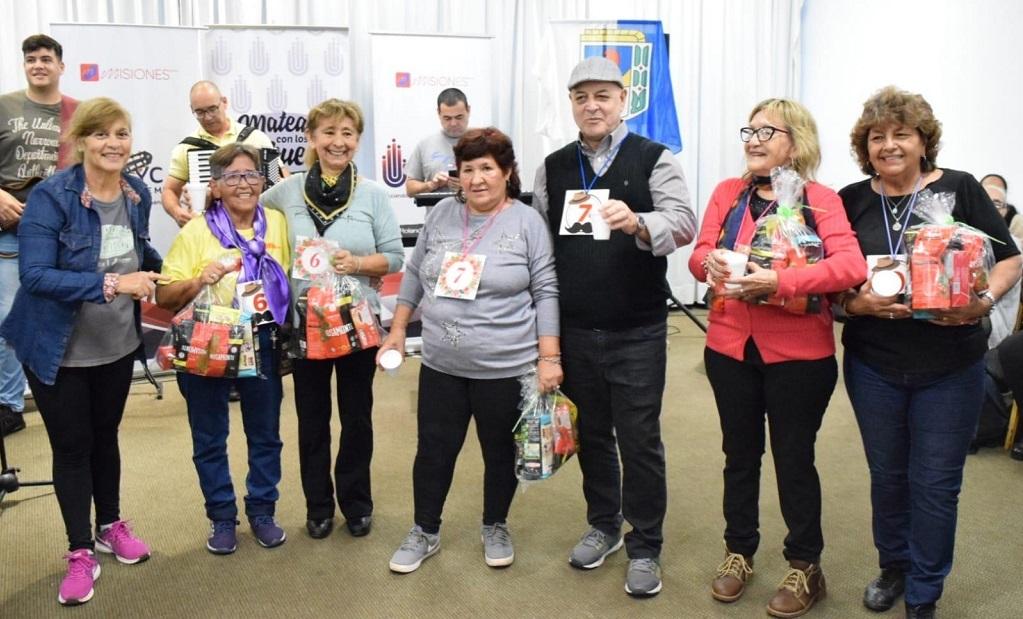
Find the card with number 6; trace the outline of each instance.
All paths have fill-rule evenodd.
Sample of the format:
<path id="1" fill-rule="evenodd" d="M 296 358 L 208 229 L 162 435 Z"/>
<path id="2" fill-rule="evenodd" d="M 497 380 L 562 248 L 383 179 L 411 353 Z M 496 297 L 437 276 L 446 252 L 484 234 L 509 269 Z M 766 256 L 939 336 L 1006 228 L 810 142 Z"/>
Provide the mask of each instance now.
<path id="1" fill-rule="evenodd" d="M 335 242 L 319 237 L 306 237 L 298 236 L 296 240 L 295 256 L 292 271 L 292 278 L 310 280 L 328 273 L 332 267 L 332 256 L 340 248 Z"/>

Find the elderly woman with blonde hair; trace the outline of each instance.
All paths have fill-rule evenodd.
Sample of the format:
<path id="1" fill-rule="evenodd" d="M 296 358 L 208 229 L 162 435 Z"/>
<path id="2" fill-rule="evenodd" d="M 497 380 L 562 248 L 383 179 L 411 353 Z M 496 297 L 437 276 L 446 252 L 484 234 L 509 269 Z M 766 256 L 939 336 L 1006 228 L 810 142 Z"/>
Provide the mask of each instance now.
<path id="1" fill-rule="evenodd" d="M 725 180 L 713 192 L 689 266 L 696 278 L 711 284 L 729 282 L 715 311 L 710 312 L 705 357 L 706 370 L 716 401 L 723 435 L 724 471 L 725 560 L 719 567 L 711 588 L 712 597 L 723 602 L 737 601 L 753 573 L 753 556 L 759 544 L 759 493 L 761 460 L 765 447 L 765 417 L 769 427 L 782 514 L 789 531 L 783 548 L 790 567 L 766 610 L 776 617 L 794 617 L 806 613 L 827 592 L 819 561 L 823 548 L 820 483 L 814 463 L 815 438 L 838 378 L 831 313 L 823 297 L 819 313 L 792 313 L 777 305 L 757 303 L 766 294 L 785 302 L 801 296 L 838 292 L 863 280 L 866 266 L 837 195 L 831 189 L 810 180 L 805 184 L 803 218 L 822 241 L 824 257 L 813 265 L 772 270 L 749 263 L 750 272 L 731 272 L 726 259 L 729 251 L 743 251 L 757 244 L 763 229 L 755 223 L 777 211 L 778 202 L 769 176 L 775 167 L 789 167 L 805 179 L 811 179 L 821 160 L 816 125 L 804 106 L 786 99 L 768 99 L 758 104 L 749 115 L 749 126 L 739 129 L 747 162 L 744 176 Z"/>

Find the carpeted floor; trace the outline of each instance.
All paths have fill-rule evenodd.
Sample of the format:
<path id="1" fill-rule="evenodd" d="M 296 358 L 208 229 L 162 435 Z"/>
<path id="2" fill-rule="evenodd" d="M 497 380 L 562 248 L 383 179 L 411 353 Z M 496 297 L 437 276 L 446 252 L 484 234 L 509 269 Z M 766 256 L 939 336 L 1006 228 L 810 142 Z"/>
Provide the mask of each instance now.
<path id="1" fill-rule="evenodd" d="M 567 566 L 568 551 L 586 527 L 578 467 L 573 461 L 553 478 L 518 493 L 509 521 L 516 545 L 516 564 L 504 570 L 489 569 L 483 562 L 478 529 L 481 510 L 481 460 L 473 432 L 466 443 L 446 507 L 441 552 L 411 575 L 390 574 L 386 562 L 411 525 L 411 470 L 416 440 L 414 408 L 417 362 L 409 362 L 396 377 L 380 375 L 376 381 L 374 487 L 376 506 L 372 534 L 359 540 L 349 536 L 341 523 L 329 539 L 314 542 L 304 532 L 304 502 L 298 476 L 295 413 L 288 378 L 282 420 L 284 476 L 277 513 L 290 538 L 281 548 L 267 550 L 257 546 L 245 523 L 239 529 L 239 549 L 233 556 L 215 557 L 204 550 L 207 525 L 190 453 L 190 442 L 183 402 L 173 381 L 166 383 L 166 398 L 157 402 L 149 385 L 134 387 L 121 429 L 123 513 L 155 551 L 150 562 L 126 567 L 104 555 L 94 600 L 77 609 L 61 609 L 55 597 L 63 573 L 64 529 L 51 488 L 25 488 L 7 497 L 0 508 L 0 617 L 630 617 L 759 617 L 786 569 L 780 550 L 785 531 L 778 508 L 772 465 L 767 454 L 762 483 L 762 540 L 754 577 L 743 599 L 729 606 L 712 601 L 707 588 L 722 554 L 720 435 L 712 396 L 702 369 L 703 335 L 682 315 L 671 316 L 677 332 L 669 338 L 669 373 L 662 420 L 668 460 L 669 507 L 665 526 L 664 591 L 653 600 L 633 600 L 622 591 L 626 554 L 619 551 L 599 569 L 582 573 Z M 1023 509 L 1023 465 L 990 448 L 969 459 L 961 501 L 957 559 L 940 606 L 941 617 L 1019 617 L 1023 603 L 1023 540 L 1019 520 Z M 818 461 L 823 486 L 828 596 L 810 616 L 823 618 L 878 617 L 861 606 L 862 588 L 875 573 L 876 557 L 871 541 L 867 471 L 854 419 L 840 382 L 818 440 Z M 25 481 L 49 476 L 50 452 L 38 414 L 28 415 L 29 428 L 7 439 L 8 457 Z M 234 404 L 231 459 L 238 493 L 244 494 L 245 444 Z M 899 607 L 883 616 L 902 616 Z"/>

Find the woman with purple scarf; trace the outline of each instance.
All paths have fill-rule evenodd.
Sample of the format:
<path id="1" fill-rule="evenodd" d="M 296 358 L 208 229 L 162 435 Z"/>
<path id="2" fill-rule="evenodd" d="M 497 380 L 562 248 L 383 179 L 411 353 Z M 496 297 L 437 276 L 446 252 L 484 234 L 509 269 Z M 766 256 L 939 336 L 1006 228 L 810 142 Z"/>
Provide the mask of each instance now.
<path id="1" fill-rule="evenodd" d="M 286 220 L 280 212 L 264 209 L 258 200 L 264 184 L 257 149 L 238 142 L 220 147 L 210 158 L 212 201 L 202 218 L 193 219 L 178 233 L 163 265 L 163 273 L 171 282 L 156 290 L 159 305 L 175 312 L 189 303 L 208 285 L 219 304 L 239 305 L 238 290 L 261 282 L 267 309 L 257 315 L 258 354 L 261 358 L 261 376 L 245 378 L 220 378 L 178 373 L 178 386 L 186 401 L 193 443 L 193 457 L 212 528 L 205 546 L 213 554 L 231 554 L 236 548 L 237 506 L 228 464 L 229 392 L 233 382 L 240 394 L 243 426 L 247 441 L 249 470 L 246 480 L 245 512 L 255 538 L 262 547 L 271 548 L 282 544 L 287 536 L 274 517 L 281 474 L 279 420 L 283 388 L 278 366 L 279 326 L 286 324 L 290 299 L 288 279 L 283 266 L 291 262 Z"/>

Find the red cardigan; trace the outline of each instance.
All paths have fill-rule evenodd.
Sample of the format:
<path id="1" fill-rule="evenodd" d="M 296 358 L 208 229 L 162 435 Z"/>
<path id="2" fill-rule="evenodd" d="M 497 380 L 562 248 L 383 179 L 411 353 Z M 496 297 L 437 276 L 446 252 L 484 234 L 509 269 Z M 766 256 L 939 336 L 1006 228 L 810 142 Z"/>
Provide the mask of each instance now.
<path id="1" fill-rule="evenodd" d="M 822 311 L 818 314 L 795 315 L 773 305 L 754 305 L 738 300 L 725 300 L 724 311 L 710 311 L 707 345 L 710 349 L 738 360 L 743 360 L 746 339 L 752 336 L 765 363 L 795 360 L 815 360 L 835 354 L 835 347 L 830 306 L 826 299 L 822 299 Z M 778 297 L 789 298 L 804 294 L 822 294 L 842 291 L 865 281 L 866 263 L 839 196 L 828 187 L 809 181 L 806 186 L 807 197 L 814 210 L 817 232 L 823 242 L 825 258 L 816 264 L 800 268 L 790 268 L 778 272 Z M 714 191 L 704 215 L 699 238 L 689 261 L 689 269 L 698 280 L 707 281 L 702 263 L 707 254 L 715 248 L 727 213 L 746 185 L 745 179 L 733 178 L 721 182 Z M 750 245 L 755 227 L 751 215 L 747 212 L 736 243 Z"/>

